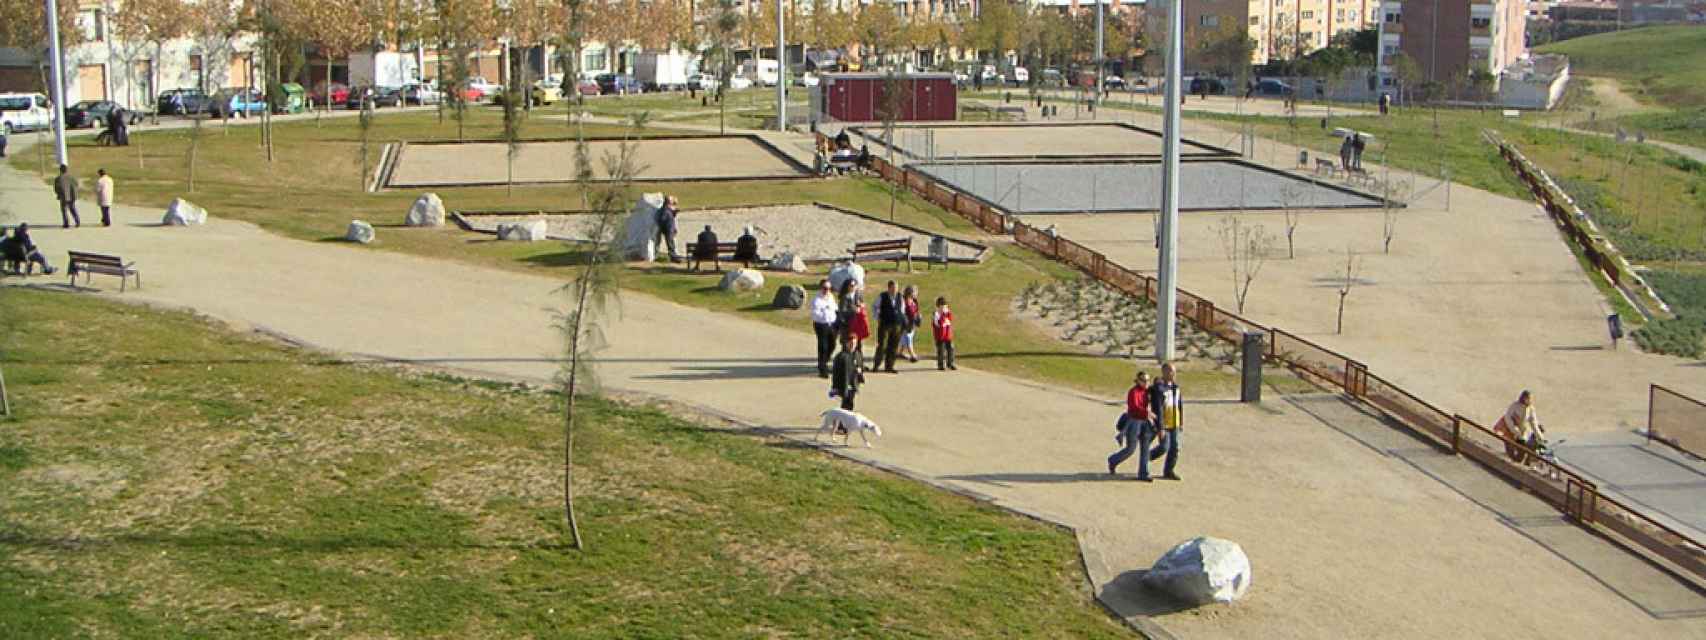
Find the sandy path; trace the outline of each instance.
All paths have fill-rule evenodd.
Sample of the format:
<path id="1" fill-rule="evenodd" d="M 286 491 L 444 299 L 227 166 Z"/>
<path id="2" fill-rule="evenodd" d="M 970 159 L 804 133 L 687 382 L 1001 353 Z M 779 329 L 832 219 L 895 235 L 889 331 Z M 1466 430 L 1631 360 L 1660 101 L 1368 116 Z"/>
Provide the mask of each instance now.
<path id="1" fill-rule="evenodd" d="M 1207 398 L 1194 405 L 1180 483 L 1105 482 L 1102 458 L 1112 446 L 1110 404 L 970 369 L 949 375 L 909 366 L 901 376 L 874 376 L 860 405 L 889 435 L 861 455 L 1079 526 L 1098 588 L 1146 564 L 1180 539 L 1207 533 L 1241 541 L 1255 560 L 1254 594 L 1241 605 L 1164 615 L 1158 621 L 1182 637 L 1387 637 L 1532 636 L 1597 638 L 1703 635 L 1701 621 L 1661 621 L 1648 617 L 1583 573 L 1506 526 L 1490 513 L 1401 461 L 1340 435 L 1285 402 L 1257 408 Z M 479 373 L 544 379 L 554 371 L 558 342 L 550 327 L 559 281 L 350 246 L 285 240 L 246 224 L 218 220 L 199 228 L 153 228 L 158 213 L 118 207 L 116 228 L 63 231 L 43 225 L 36 238 L 59 260 L 67 248 L 118 253 L 140 261 L 148 287 L 121 297 L 189 308 L 229 321 L 257 324 L 336 351 L 424 361 Z M 793 430 L 807 429 L 827 405 L 822 382 L 810 374 L 810 335 L 630 294 L 608 332 L 612 344 L 598 366 L 608 385 L 655 393 Z M 20 211 L 51 211 L 45 188 L 28 177 L 0 168 L 2 195 Z M 115 282 L 98 278 L 101 295 L 117 297 Z M 1511 593 L 1527 601 L 1561 606 L 1513 606 Z M 387 229 L 383 233 L 446 233 L 451 231 Z"/>

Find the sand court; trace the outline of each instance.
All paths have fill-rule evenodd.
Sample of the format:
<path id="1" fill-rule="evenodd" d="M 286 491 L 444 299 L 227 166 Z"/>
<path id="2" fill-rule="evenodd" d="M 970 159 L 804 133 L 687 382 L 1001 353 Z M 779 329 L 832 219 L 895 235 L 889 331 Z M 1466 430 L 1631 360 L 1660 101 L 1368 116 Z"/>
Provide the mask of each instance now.
<path id="1" fill-rule="evenodd" d="M 403 145 L 385 187 L 391 188 L 413 188 L 573 182 L 576 144 L 573 140 L 522 142 L 510 177 L 506 144 L 501 142 L 417 143 Z M 635 140 L 635 160 L 639 168 L 636 181 L 672 181 L 800 178 L 811 175 L 811 170 L 757 136 L 695 136 Z M 588 142 L 595 180 L 608 180 L 604 158 L 619 151 L 622 141 L 603 139 Z"/>
<path id="2" fill-rule="evenodd" d="M 932 158 L 939 161 L 959 159 L 997 159 L 1082 158 L 1086 157 L 1159 159 L 1163 143 L 1160 132 L 1118 122 L 1063 123 L 952 124 L 896 126 L 894 147 L 897 152 L 915 158 Z M 1185 139 L 1180 150 L 1183 156 L 1216 157 L 1236 155 L 1234 152 Z M 850 133 L 864 136 L 876 153 L 885 133 L 879 126 L 851 128 Z"/>

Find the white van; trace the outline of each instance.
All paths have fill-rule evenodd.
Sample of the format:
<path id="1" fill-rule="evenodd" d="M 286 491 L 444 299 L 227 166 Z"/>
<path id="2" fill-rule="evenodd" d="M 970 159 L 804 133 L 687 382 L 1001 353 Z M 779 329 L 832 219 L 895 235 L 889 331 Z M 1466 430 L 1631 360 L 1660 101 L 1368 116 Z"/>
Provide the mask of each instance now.
<path id="1" fill-rule="evenodd" d="M 18 131 L 25 131 L 51 127 L 54 117 L 54 110 L 45 96 L 38 93 L 0 93 L 0 127 L 8 134 Z"/>
<path id="2" fill-rule="evenodd" d="M 779 80 L 778 64 L 776 60 L 758 59 L 754 60 L 750 59 L 742 63 L 739 75 L 751 80 L 756 86 L 773 87 Z"/>

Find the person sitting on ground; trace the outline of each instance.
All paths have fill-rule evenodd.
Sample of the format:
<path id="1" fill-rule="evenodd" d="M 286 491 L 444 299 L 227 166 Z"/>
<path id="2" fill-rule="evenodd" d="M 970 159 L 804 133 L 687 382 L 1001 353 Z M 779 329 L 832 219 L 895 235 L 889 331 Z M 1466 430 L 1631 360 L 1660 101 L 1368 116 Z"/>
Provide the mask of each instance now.
<path id="1" fill-rule="evenodd" d="M 1534 405 L 1533 393 L 1525 389 L 1493 426 L 1493 431 L 1505 439 L 1507 456 L 1517 463 L 1530 463 L 1530 450 L 1543 456 L 1548 454 L 1545 433 L 1539 421 Z"/>
<path id="2" fill-rule="evenodd" d="M 759 261 L 758 253 L 759 249 L 758 240 L 751 225 L 744 227 L 742 235 L 737 239 L 735 252 L 733 257 L 734 261 L 750 264 Z"/>
<path id="3" fill-rule="evenodd" d="M 692 258 L 702 261 L 707 260 L 715 261 L 717 257 L 717 249 L 718 237 L 709 225 L 705 225 L 704 229 L 697 235 L 695 247 Z"/>
<path id="4" fill-rule="evenodd" d="M 33 273 L 34 265 L 40 265 L 44 274 L 51 275 L 55 273 L 55 269 L 51 266 L 35 244 L 29 234 L 29 227 L 27 223 L 20 223 L 11 237 L 6 239 L 2 250 L 6 262 L 16 264 L 24 264 L 23 272 L 27 275 Z"/>

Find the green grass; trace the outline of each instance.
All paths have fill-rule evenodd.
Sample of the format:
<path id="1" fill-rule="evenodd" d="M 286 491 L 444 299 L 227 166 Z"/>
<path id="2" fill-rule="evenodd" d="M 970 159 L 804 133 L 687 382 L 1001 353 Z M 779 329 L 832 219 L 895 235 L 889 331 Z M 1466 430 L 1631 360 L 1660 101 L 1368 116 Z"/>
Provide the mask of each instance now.
<path id="1" fill-rule="evenodd" d="M 86 138 L 72 141 L 73 166 L 88 181 L 96 168 L 105 167 L 117 176 L 120 201 L 159 209 L 180 195 L 208 209 L 213 216 L 249 221 L 283 236 L 312 241 L 340 240 L 350 219 L 361 218 L 381 227 L 374 249 L 396 251 L 505 269 L 566 277 L 579 261 L 574 250 L 555 243 L 470 242 L 470 235 L 451 229 L 414 229 L 397 226 L 418 192 L 363 193 L 356 177 L 360 147 L 355 118 L 280 124 L 276 132 L 277 162 L 269 168 L 260 153 L 258 127 L 206 128 L 198 145 L 197 190 L 186 195 L 184 173 L 190 134 L 181 130 L 133 134 L 133 149 L 98 147 Z M 891 276 L 881 265 L 873 270 L 873 282 L 891 277 L 918 285 L 927 299 L 946 294 L 954 301 L 959 323 L 958 349 L 966 365 L 1095 393 L 1116 395 L 1124 390 L 1134 365 L 1132 361 L 1090 356 L 1010 316 L 1010 302 L 1027 283 L 1078 277 L 1075 273 L 1025 251 L 1000 246 L 983 265 Z M 633 191 L 668 191 L 690 208 L 820 201 L 887 218 L 891 200 L 887 187 L 871 178 L 783 181 L 648 183 Z M 717 274 L 687 274 L 683 269 L 631 269 L 623 286 L 696 307 L 731 312 L 805 332 L 811 330 L 803 315 L 764 309 L 774 286 L 747 297 L 716 291 Z M 579 209 L 580 193 L 573 185 L 519 186 L 508 196 L 503 187 L 437 189 L 449 209 Z M 441 125 L 431 112 L 390 113 L 374 120 L 372 140 L 455 139 L 457 126 L 447 118 Z M 909 194 L 902 194 L 894 211 L 896 222 L 992 243 L 969 223 Z M 1180 374 L 1206 393 L 1230 392 L 1237 385 L 1234 372 L 1208 363 L 1184 363 Z M 493 108 L 471 110 L 465 125 L 467 139 L 492 139 L 501 131 L 501 114 Z M 522 131 L 527 138 L 552 138 L 573 134 L 555 111 L 539 110 Z M 633 107 L 662 108 L 685 97 L 641 96 L 621 99 Z M 589 125 L 587 135 L 619 135 L 626 130 L 609 125 Z M 823 276 L 821 272 L 805 277 L 771 277 L 779 282 L 810 283 Z M 22 153 L 13 166 L 34 171 L 35 159 Z M 674 135 L 680 132 L 654 127 L 649 134 Z M 136 166 L 138 148 L 144 156 L 143 167 Z"/>
<path id="2" fill-rule="evenodd" d="M 587 551 L 569 550 L 561 514 L 561 418 L 556 397 L 522 388 L 336 361 L 227 332 L 187 314 L 156 311 L 79 296 L 12 288 L 0 319 L 0 346 L 16 416 L 0 421 L 0 637 L 750 637 L 1124 637 L 1123 629 L 1091 603 L 1070 533 L 782 441 L 688 424 L 658 411 L 587 398 L 578 436 L 577 495 Z"/>
<path id="3" fill-rule="evenodd" d="M 1536 50 L 1541 53 L 1561 53 L 1570 57 L 1573 74 L 1614 77 L 1635 93 L 1637 99 L 1651 104 L 1674 109 L 1697 109 L 1706 104 L 1706 30 L 1693 26 L 1655 26 L 1599 34 L 1552 43 Z"/>

